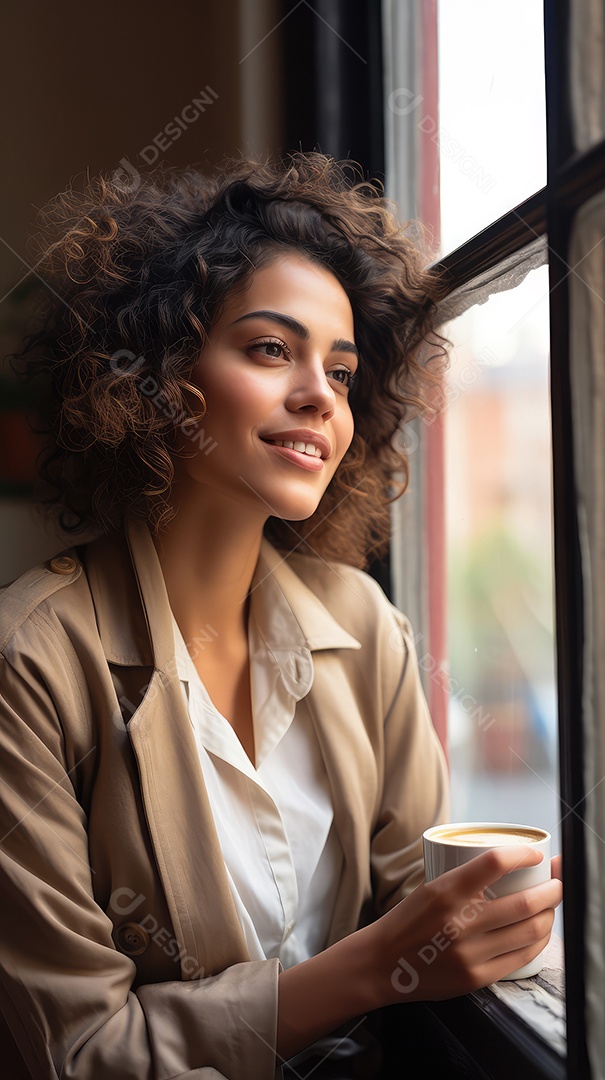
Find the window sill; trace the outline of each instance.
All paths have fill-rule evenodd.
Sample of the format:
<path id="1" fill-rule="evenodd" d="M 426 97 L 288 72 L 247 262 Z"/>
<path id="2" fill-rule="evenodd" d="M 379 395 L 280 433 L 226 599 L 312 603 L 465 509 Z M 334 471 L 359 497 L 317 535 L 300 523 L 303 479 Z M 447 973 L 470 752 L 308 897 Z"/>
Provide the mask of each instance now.
<path id="1" fill-rule="evenodd" d="M 567 1074 L 563 980 L 563 953 L 561 940 L 557 937 L 548 946 L 545 967 L 539 975 L 530 979 L 497 983 L 463 997 L 431 1003 L 425 1006 L 440 1024 L 444 1041 L 453 1039 L 459 1050 L 464 1049 L 477 1071 L 473 1075 L 489 1077 L 493 1080 L 508 1080 L 514 1075 L 516 1080 L 565 1080 Z"/>
<path id="2" fill-rule="evenodd" d="M 545 966 L 539 975 L 528 979 L 492 984 L 483 994 L 490 993 L 500 1000 L 564 1059 L 566 1052 L 565 995 L 563 940 L 553 934 L 545 955 Z"/>

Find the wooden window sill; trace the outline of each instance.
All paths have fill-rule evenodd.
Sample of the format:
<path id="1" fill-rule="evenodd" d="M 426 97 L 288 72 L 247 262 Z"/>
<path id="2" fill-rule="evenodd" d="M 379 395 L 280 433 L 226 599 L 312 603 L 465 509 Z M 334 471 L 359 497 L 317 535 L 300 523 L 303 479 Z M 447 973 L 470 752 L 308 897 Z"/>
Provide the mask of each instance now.
<path id="1" fill-rule="evenodd" d="M 502 1002 L 563 1058 L 566 1054 L 565 995 L 563 942 L 561 938 L 553 935 L 546 951 L 544 968 L 536 977 L 521 980 L 500 982 L 492 985 L 480 994 L 490 993 Z M 479 998 L 479 994 L 474 994 L 473 997 Z"/>

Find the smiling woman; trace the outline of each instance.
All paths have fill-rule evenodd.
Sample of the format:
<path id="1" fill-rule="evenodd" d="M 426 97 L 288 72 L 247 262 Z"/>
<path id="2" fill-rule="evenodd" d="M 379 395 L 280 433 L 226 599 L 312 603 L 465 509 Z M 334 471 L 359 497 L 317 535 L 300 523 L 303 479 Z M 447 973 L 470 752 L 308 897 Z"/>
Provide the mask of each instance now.
<path id="1" fill-rule="evenodd" d="M 74 546 L 4 589 L 0 614 L 0 885 L 3 901 L 0 1007 L 30 1077 L 81 1080 L 219 1076 L 241 1080 L 273 1080 L 277 1069 L 299 1077 L 303 1058 L 316 1076 L 380 1077 L 380 1046 L 354 1018 L 395 1001 L 452 997 L 493 981 L 533 959 L 547 943 L 561 889 L 557 880 L 488 903 L 429 967 L 422 952 L 472 899 L 514 866 L 536 862 L 536 851 L 500 848 L 424 884 L 422 831 L 447 819 L 447 775 L 422 692 L 411 628 L 361 567 L 387 545 L 394 472 L 406 466 L 392 442 L 400 419 L 438 402 L 445 349 L 430 327 L 440 287 L 376 190 L 321 154 L 300 155 L 285 163 L 232 162 L 215 178 L 169 172 L 150 175 L 133 192 L 99 179 L 83 195 L 64 195 L 48 214 L 58 232 L 42 260 L 52 303 L 20 356 L 26 370 L 47 380 L 51 442 L 43 468 L 46 501 L 74 531 Z M 78 528 L 95 522 L 99 538 L 78 544 Z M 401 969 L 418 975 L 402 989 Z"/>

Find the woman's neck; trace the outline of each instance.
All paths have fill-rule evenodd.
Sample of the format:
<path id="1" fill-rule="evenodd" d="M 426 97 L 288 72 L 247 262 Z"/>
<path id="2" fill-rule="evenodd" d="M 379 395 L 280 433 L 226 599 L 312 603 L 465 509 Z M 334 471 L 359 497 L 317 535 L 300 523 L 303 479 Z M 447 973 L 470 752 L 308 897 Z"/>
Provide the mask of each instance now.
<path id="1" fill-rule="evenodd" d="M 260 549 L 264 521 L 257 516 L 251 518 L 242 513 L 239 507 L 216 500 L 181 501 L 173 518 L 154 540 L 163 572 L 170 604 L 185 641 L 194 640 L 211 626 L 214 637 L 226 648 L 247 633 L 248 596 Z"/>

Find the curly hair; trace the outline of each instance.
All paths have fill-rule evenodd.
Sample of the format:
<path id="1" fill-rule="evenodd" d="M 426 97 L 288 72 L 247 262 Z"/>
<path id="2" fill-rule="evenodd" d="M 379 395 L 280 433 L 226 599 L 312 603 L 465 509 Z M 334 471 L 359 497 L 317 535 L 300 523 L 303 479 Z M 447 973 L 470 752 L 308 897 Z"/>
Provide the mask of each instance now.
<path id="1" fill-rule="evenodd" d="M 443 338 L 433 330 L 441 283 L 395 216 L 391 205 L 354 165 L 316 152 L 291 154 L 285 162 L 230 159 L 211 178 L 196 171 L 161 167 L 139 177 L 130 187 L 102 177 L 89 182 L 83 192 L 67 190 L 44 209 L 44 251 L 38 270 L 50 287 L 40 323 L 17 355 L 17 364 L 29 376 L 43 375 L 48 389 L 48 428 L 51 438 L 39 469 L 47 490 L 41 501 L 59 511 L 62 527 L 76 531 L 94 522 L 106 530 L 119 527 L 126 513 L 144 517 L 154 532 L 159 532 L 173 514 L 168 500 L 174 473 L 175 433 L 198 423 L 203 413 L 192 405 L 191 371 L 229 292 L 246 286 L 252 274 L 286 249 L 298 251 L 333 273 L 350 300 L 362 364 L 350 399 L 355 428 L 353 441 L 314 514 L 302 523 L 269 518 L 265 533 L 282 551 L 296 548 L 362 566 L 385 550 L 390 534 L 389 502 L 407 486 L 407 459 L 393 439 L 399 424 L 418 412 L 439 408 L 446 355 Z M 396 492 L 395 475 L 403 477 Z"/>

